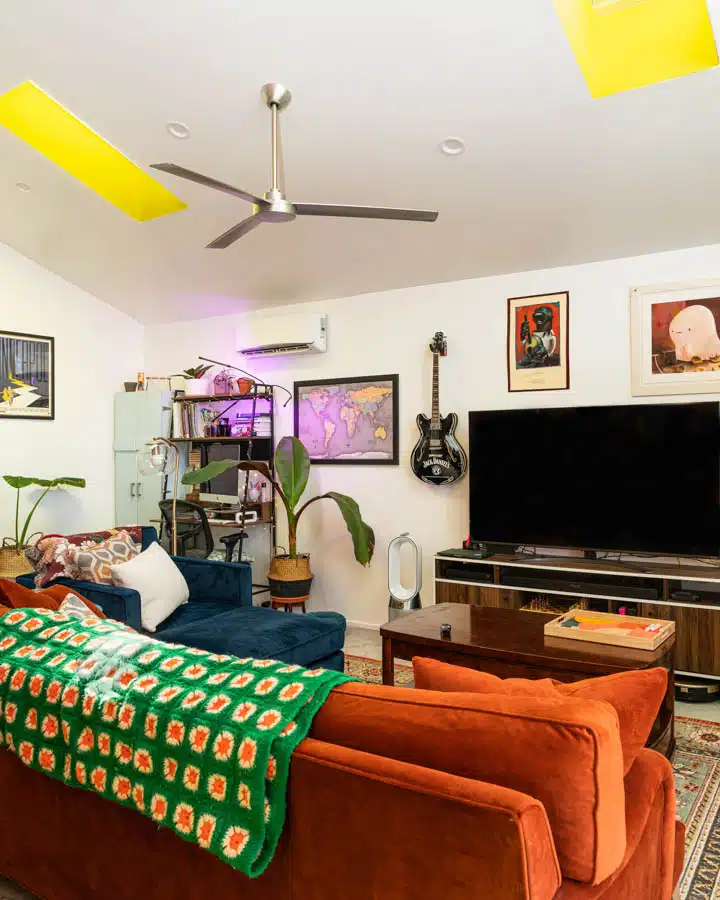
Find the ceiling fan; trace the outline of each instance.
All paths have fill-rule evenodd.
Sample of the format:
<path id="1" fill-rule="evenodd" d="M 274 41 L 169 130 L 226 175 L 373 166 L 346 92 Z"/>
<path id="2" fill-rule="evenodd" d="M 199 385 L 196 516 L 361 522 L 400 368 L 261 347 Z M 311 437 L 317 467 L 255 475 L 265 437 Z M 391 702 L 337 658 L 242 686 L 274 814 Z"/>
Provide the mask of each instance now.
<path id="1" fill-rule="evenodd" d="M 377 207 L 303 203 L 290 203 L 279 188 L 279 174 L 281 163 L 279 124 L 279 113 L 288 106 L 291 100 L 291 92 L 281 84 L 270 83 L 263 86 L 261 94 L 271 113 L 272 186 L 262 198 L 210 177 L 171 163 L 153 164 L 152 168 L 180 177 L 231 195 L 253 204 L 253 214 L 234 226 L 206 246 L 212 249 L 225 249 L 261 224 L 292 221 L 298 216 L 325 216 L 434 222 L 438 216 L 438 211 Z"/>

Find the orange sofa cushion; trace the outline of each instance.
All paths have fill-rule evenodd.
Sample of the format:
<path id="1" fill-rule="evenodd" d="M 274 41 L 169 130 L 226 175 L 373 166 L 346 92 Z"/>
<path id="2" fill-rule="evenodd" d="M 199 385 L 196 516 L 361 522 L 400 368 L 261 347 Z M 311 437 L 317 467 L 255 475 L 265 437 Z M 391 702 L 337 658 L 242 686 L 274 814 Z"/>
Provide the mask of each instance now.
<path id="1" fill-rule="evenodd" d="M 417 688 L 440 691 L 468 691 L 485 694 L 490 693 L 514 696 L 518 695 L 550 697 L 555 696 L 571 696 L 610 703 L 617 713 L 623 750 L 624 774 L 628 774 L 641 750 L 645 745 L 667 689 L 667 671 L 662 668 L 631 671 L 569 683 L 554 682 L 550 680 L 502 679 L 488 673 L 424 658 L 413 658 L 414 683 Z"/>
<path id="2" fill-rule="evenodd" d="M 319 740 L 444 772 L 517 790 L 541 801 L 547 812 L 563 876 L 594 885 L 611 875 L 622 862 L 626 846 L 625 811 L 622 754 L 616 712 L 606 703 L 556 695 L 551 698 L 469 693 L 447 693 L 352 683 L 335 689 L 315 718 L 310 736 Z"/>
<path id="3" fill-rule="evenodd" d="M 37 591 L 24 587 L 11 579 L 0 579 L 0 604 L 14 608 L 33 608 L 57 611 L 62 603 L 70 593 L 81 599 L 98 618 L 107 618 L 101 609 L 78 593 L 62 585 L 56 585 Z"/>

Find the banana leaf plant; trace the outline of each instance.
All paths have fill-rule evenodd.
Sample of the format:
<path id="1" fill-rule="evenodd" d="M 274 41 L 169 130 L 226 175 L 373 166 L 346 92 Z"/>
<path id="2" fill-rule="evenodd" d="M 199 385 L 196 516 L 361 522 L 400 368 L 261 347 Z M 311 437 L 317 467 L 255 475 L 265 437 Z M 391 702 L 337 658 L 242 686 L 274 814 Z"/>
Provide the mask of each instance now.
<path id="1" fill-rule="evenodd" d="M 4 546 L 12 546 L 21 551 L 25 544 L 32 518 L 40 503 L 51 489 L 62 486 L 83 488 L 87 485 L 84 478 L 76 478 L 64 477 L 52 479 L 45 479 L 21 476 L 3 475 L 3 479 L 9 486 L 17 490 L 15 510 L 15 538 L 6 538 L 2 541 Z M 25 521 L 21 531 L 20 529 L 20 490 L 30 486 L 45 488 L 31 509 Z"/>
<path id="2" fill-rule="evenodd" d="M 335 491 L 313 497 L 298 507 L 307 485 L 311 464 L 307 450 L 298 438 L 286 436 L 279 441 L 275 454 L 274 475 L 266 462 L 222 460 L 212 461 L 202 468 L 186 472 L 181 481 L 189 485 L 207 482 L 233 467 L 245 472 L 257 472 L 273 483 L 286 511 L 288 522 L 289 559 L 297 559 L 297 533 L 298 521 L 308 507 L 319 500 L 328 499 L 335 501 L 343 517 L 353 542 L 355 558 L 360 563 L 367 566 L 372 559 L 375 543 L 374 530 L 363 521 L 358 504 L 353 498 Z"/>

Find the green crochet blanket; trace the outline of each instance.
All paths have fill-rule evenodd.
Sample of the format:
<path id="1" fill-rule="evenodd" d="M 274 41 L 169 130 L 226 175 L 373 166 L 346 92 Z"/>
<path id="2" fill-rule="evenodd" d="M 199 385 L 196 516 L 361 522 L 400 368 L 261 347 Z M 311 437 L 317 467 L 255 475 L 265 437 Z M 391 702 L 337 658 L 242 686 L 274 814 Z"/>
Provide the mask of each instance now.
<path id="1" fill-rule="evenodd" d="M 289 762 L 294 749 L 307 734 L 313 718 L 333 687 L 350 679 L 343 674 L 321 669 L 310 670 L 272 660 L 240 659 L 153 640 L 118 623 L 93 617 L 82 619 L 42 610 L 14 610 L 0 617 L 0 742 L 30 767 L 74 787 L 83 788 L 138 811 L 253 878 L 263 873 L 272 858 L 284 824 Z"/>

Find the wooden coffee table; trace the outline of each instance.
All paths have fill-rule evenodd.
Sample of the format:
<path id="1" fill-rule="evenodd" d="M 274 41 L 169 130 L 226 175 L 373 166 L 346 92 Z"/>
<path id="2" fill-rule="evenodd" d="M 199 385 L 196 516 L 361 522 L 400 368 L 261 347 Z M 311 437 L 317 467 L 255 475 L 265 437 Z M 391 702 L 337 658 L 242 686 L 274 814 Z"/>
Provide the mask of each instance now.
<path id="1" fill-rule="evenodd" d="M 549 678 L 569 682 L 626 671 L 662 666 L 668 671 L 668 689 L 647 745 L 669 757 L 674 749 L 674 699 L 673 636 L 654 651 L 643 651 L 609 645 L 590 644 L 575 640 L 545 637 L 542 627 L 555 615 L 451 603 L 444 603 L 406 614 L 383 625 L 380 630 L 383 643 L 383 684 L 394 684 L 394 658 L 409 660 L 414 656 L 422 656 L 491 673 L 500 677 Z M 439 634 L 442 623 L 451 624 L 451 637 L 444 638 Z"/>

